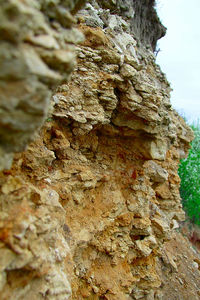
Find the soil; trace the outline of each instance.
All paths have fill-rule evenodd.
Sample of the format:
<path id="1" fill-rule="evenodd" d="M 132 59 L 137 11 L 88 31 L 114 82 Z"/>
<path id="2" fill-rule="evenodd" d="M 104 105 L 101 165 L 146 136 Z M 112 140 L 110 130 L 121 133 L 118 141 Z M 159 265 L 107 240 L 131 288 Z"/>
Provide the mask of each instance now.
<path id="1" fill-rule="evenodd" d="M 163 250 L 162 255 L 160 261 L 160 274 L 163 283 L 162 288 L 163 296 L 162 300 L 196 300 L 200 299 L 200 253 L 198 249 L 191 243 L 187 235 L 182 232 L 175 232 L 172 237 L 171 241 L 167 242 Z"/>

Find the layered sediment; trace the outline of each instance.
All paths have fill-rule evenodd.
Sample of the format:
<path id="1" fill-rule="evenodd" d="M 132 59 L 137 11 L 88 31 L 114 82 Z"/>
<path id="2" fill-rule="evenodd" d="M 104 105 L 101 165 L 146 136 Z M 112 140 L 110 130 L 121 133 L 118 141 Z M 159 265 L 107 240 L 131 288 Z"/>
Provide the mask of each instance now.
<path id="1" fill-rule="evenodd" d="M 84 8 L 78 12 L 76 18 L 72 15 L 81 7 L 82 1 L 13 1 L 1 4 L 2 24 L 0 28 L 1 35 L 0 54 L 2 58 L 1 79 L 2 94 L 1 109 L 1 150 L 2 154 L 0 180 L 1 195 L 0 222 L 0 299 L 107 299 L 111 300 L 140 299 L 162 299 L 161 257 L 163 244 L 170 239 L 172 232 L 184 218 L 179 192 L 179 179 L 177 171 L 180 158 L 186 156 L 193 136 L 191 130 L 172 108 L 170 102 L 170 85 L 156 63 L 154 53 L 157 39 L 164 35 L 165 29 L 160 22 L 154 7 L 154 1 L 88 1 Z M 20 153 L 31 139 L 33 140 L 24 152 Z M 15 151 L 14 161 L 10 169 L 11 157 Z"/>

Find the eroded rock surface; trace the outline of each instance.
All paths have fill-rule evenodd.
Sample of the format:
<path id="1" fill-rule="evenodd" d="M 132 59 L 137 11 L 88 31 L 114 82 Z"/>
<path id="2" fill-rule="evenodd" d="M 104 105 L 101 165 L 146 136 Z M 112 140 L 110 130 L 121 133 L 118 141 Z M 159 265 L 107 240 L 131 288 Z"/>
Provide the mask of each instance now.
<path id="1" fill-rule="evenodd" d="M 25 152 L 16 155 L 12 169 L 0 172 L 1 201 L 0 222 L 0 258 L 1 275 L 0 280 L 1 299 L 106 299 L 110 300 L 141 299 L 162 299 L 162 276 L 160 276 L 160 260 L 163 244 L 170 239 L 173 228 L 177 228 L 178 221 L 184 219 L 179 192 L 179 178 L 177 174 L 179 159 L 187 154 L 189 143 L 192 139 L 192 132 L 172 108 L 170 102 L 170 86 L 155 60 L 153 52 L 144 41 L 138 42 L 139 35 L 133 32 L 134 17 L 138 20 L 136 13 L 136 0 L 133 6 L 127 1 L 115 1 L 90 1 L 78 15 L 78 21 L 75 33 L 72 29 L 66 29 L 72 18 L 64 8 L 71 10 L 79 8 L 70 5 L 70 1 L 60 1 L 60 5 L 54 5 L 55 1 L 41 1 L 32 7 L 48 23 L 49 29 L 53 30 L 51 42 L 63 45 L 62 51 L 46 47 L 50 41 L 39 34 L 30 34 L 29 39 L 19 45 L 19 55 L 30 55 L 33 51 L 45 69 L 60 77 L 69 72 L 72 59 L 65 60 L 65 42 L 70 42 L 69 37 L 63 42 L 66 30 L 75 44 L 85 34 L 85 40 L 80 46 L 73 46 L 77 55 L 77 65 L 68 82 L 64 81 L 53 94 L 52 101 L 55 105 L 52 114 Z M 50 87 L 47 74 L 34 74 L 32 82 L 41 85 L 48 94 Z M 27 98 L 27 105 L 32 105 L 26 92 L 19 95 Z M 26 1 L 9 1 L 26 7 Z M 41 68 L 36 62 L 31 60 L 33 69 Z M 119 13 L 115 15 L 112 7 L 114 3 Z M 40 105 L 45 99 L 38 90 L 37 96 L 42 98 Z M 17 60 L 17 64 L 21 69 L 24 65 Z M 132 16 L 126 14 L 131 8 Z M 2 146 L 9 143 L 2 140 Z M 14 81 L 8 76 L 10 84 Z M 160 36 L 156 34 L 154 42 Z"/>
<path id="2" fill-rule="evenodd" d="M 50 104 L 50 97 L 54 88 L 63 80 L 68 78 L 75 65 L 75 57 L 73 44 L 83 41 L 83 35 L 75 27 L 71 27 L 77 22 L 71 13 L 79 6 L 81 1 L 64 1 L 58 0 L 54 1 L 42 0 L 38 1 L 34 0 L 27 0 L 23 1 L 17 0 L 0 0 L 0 17 L 1 21 L 0 28 L 0 93 L 1 97 L 0 106 L 0 169 L 10 168 L 12 161 L 12 153 L 22 151 L 30 140 L 33 139 L 33 134 L 42 124 L 47 116 Z"/>

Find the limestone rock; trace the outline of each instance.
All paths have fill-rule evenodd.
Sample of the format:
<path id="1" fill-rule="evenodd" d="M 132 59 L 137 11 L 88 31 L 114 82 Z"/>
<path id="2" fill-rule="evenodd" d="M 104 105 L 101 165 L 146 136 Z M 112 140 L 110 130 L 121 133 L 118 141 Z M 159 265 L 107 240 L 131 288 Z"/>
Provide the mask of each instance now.
<path id="1" fill-rule="evenodd" d="M 69 50 L 66 43 L 76 43 L 83 40 L 83 35 L 71 27 L 76 21 L 69 12 L 75 10 L 81 1 L 67 1 L 64 5 L 64 1 L 47 1 L 43 0 L 39 1 L 34 0 L 30 1 L 9 0 L 9 1 L 1 1 L 0 16 L 1 20 L 0 31 L 0 63 L 1 67 L 0 76 L 0 90 L 1 94 L 0 111 L 0 134 L 1 138 L 0 145 L 2 160 L 11 161 L 12 153 L 22 151 L 30 140 L 34 138 L 34 133 L 42 124 L 47 116 L 52 90 L 61 80 L 68 78 L 75 64 L 75 55 L 73 55 L 73 46 Z M 0 163 L 0 169 L 9 168 L 11 163 Z M 55 29 L 59 30 L 59 35 Z"/>
<path id="2" fill-rule="evenodd" d="M 107 299 L 111 300 L 142 299 L 162 299 L 162 273 L 160 257 L 164 243 L 170 239 L 173 230 L 184 217 L 180 201 L 178 169 L 179 159 L 187 154 L 192 136 L 191 131 L 170 105 L 170 86 L 156 62 L 153 52 L 157 39 L 163 35 L 165 30 L 157 17 L 153 1 L 127 1 L 117 0 L 101 1 L 89 0 L 86 8 L 82 7 L 85 1 L 73 0 L 42 0 L 38 1 L 0 0 L 0 64 L 0 89 L 1 93 L 0 112 L 0 168 L 4 169 L 0 174 L 0 299 L 45 299 L 52 300 Z M 168 254 L 165 263 L 175 271 L 179 267 Z M 31 139 L 35 140 L 21 153 L 16 154 L 11 168 L 12 152 L 21 152 Z M 76 19 L 73 13 L 82 8 Z"/>
<path id="3" fill-rule="evenodd" d="M 167 180 L 168 178 L 168 172 L 159 165 L 154 161 L 149 160 L 144 164 L 144 168 L 146 169 L 147 176 L 148 175 L 153 182 L 157 182 L 161 183 Z"/>

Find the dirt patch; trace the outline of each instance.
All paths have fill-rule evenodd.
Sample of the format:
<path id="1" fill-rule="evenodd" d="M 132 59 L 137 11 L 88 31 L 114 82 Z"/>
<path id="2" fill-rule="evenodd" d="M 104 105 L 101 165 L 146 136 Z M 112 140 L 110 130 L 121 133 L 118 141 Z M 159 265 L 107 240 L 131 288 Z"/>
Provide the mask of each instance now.
<path id="1" fill-rule="evenodd" d="M 191 243 L 186 236 L 184 237 L 179 231 L 173 234 L 172 240 L 165 244 L 160 261 L 160 275 L 162 278 L 162 284 L 163 300 L 184 300 L 188 299 L 195 300 L 200 299 L 200 253 Z"/>

